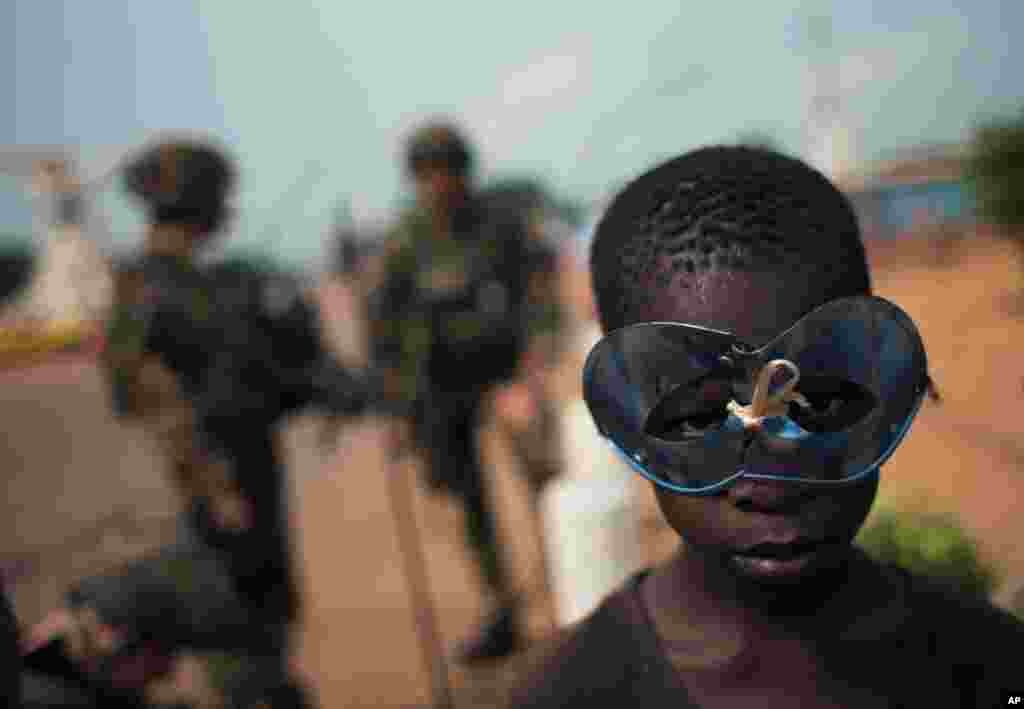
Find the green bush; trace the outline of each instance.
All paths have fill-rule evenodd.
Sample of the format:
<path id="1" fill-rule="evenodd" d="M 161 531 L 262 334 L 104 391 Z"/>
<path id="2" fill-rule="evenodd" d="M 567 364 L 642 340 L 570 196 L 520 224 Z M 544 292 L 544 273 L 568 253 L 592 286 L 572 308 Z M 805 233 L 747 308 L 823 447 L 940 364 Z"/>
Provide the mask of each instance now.
<path id="1" fill-rule="evenodd" d="M 858 545 L 878 561 L 894 563 L 913 573 L 947 583 L 961 592 L 989 597 L 998 582 L 996 571 L 981 558 L 976 543 L 967 534 L 955 518 L 949 515 L 885 510 L 878 513 L 870 523 L 863 528 L 857 539 Z"/>
<path id="2" fill-rule="evenodd" d="M 993 120 L 976 128 L 965 169 L 968 186 L 972 189 L 981 217 L 1006 228 L 1018 238 L 1024 225 L 1024 139 L 1024 109 L 1013 114 Z"/>

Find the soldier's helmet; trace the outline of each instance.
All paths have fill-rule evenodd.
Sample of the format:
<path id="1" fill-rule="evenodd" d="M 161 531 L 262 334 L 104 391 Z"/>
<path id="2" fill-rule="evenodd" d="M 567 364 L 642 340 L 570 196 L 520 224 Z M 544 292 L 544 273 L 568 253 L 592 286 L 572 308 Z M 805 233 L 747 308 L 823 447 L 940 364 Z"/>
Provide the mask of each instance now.
<path id="1" fill-rule="evenodd" d="M 415 176 L 425 167 L 437 166 L 447 168 L 459 175 L 468 175 L 474 166 L 473 150 L 468 141 L 454 124 L 446 120 L 435 119 L 422 126 L 411 135 L 406 146 L 406 168 L 410 175 Z"/>
<path id="2" fill-rule="evenodd" d="M 128 165 L 124 172 L 124 184 L 126 191 L 141 202 L 153 222 L 183 222 L 196 224 L 210 231 L 216 230 L 228 214 L 227 200 L 236 182 L 236 172 L 231 160 L 221 149 L 211 144 L 197 140 L 170 140 L 159 144 L 145 151 Z"/>

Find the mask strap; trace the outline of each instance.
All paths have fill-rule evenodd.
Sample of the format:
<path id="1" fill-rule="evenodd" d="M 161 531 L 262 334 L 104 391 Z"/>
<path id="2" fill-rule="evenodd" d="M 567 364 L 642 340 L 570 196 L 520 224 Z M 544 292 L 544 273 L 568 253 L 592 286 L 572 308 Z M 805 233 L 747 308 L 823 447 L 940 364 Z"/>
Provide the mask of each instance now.
<path id="1" fill-rule="evenodd" d="M 741 419 L 746 427 L 760 424 L 763 419 L 785 415 L 789 403 L 794 402 L 807 409 L 809 404 L 803 395 L 796 392 L 795 388 L 800 378 L 800 371 L 795 363 L 783 359 L 777 359 L 766 364 L 758 373 L 750 406 L 743 406 L 734 400 L 728 404 L 727 409 L 734 415 Z M 774 393 L 770 392 L 771 382 L 779 370 L 787 370 L 792 376 Z"/>

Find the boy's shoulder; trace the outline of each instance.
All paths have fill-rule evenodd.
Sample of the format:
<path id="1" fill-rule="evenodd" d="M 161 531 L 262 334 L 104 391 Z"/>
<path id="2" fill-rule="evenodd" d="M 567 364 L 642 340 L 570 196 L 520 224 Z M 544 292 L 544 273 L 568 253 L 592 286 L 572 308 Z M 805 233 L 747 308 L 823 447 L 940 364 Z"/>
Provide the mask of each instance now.
<path id="1" fill-rule="evenodd" d="M 1024 623 L 985 600 L 962 595 L 936 582 L 860 557 L 856 583 L 848 584 L 837 603 L 817 618 L 833 640 L 819 649 L 832 660 L 826 664 L 844 678 L 876 684 L 881 696 L 900 694 L 902 684 L 928 682 L 937 699 L 959 694 L 968 705 L 984 705 L 1008 689 L 1024 689 L 1024 679 L 1014 688 L 1019 672 L 1017 657 L 1024 646 Z M 564 633 L 526 663 L 518 689 L 512 695 L 511 707 L 569 707 L 591 705 L 595 699 L 611 701 L 611 706 L 643 696 L 645 706 L 674 706 L 686 709 L 687 696 L 674 677 L 643 608 L 637 588 L 646 574 L 641 572 L 607 598 L 590 616 Z"/>
<path id="2" fill-rule="evenodd" d="M 999 661 L 1004 648 L 1013 648 L 1014 655 L 1024 649 L 1024 622 L 1009 612 L 995 605 L 989 599 L 959 593 L 937 581 L 912 575 L 906 572 L 908 600 L 912 608 L 916 624 L 927 630 L 931 630 L 941 638 L 946 649 L 955 656 L 970 658 L 982 658 L 988 661 Z"/>
<path id="3" fill-rule="evenodd" d="M 851 583 L 842 595 L 862 598 L 819 619 L 822 624 L 831 623 L 833 642 L 821 648 L 830 665 L 847 680 L 858 679 L 865 685 L 874 681 L 883 695 L 894 696 L 908 687 L 933 694 L 936 702 L 955 698 L 964 706 L 992 706 L 1006 690 L 1023 689 L 1024 681 L 1019 680 L 1019 655 L 1024 645 L 1024 623 L 984 598 L 962 594 L 943 583 L 915 575 L 894 566 L 880 564 L 865 558 L 858 583 Z"/>
<path id="4" fill-rule="evenodd" d="M 597 699 L 602 706 L 624 706 L 642 696 L 646 706 L 662 706 L 656 697 L 667 692 L 672 683 L 652 629 L 646 621 L 637 590 L 646 573 L 642 571 L 609 596 L 586 618 L 564 632 L 537 656 L 531 659 L 518 688 L 513 692 L 510 707 L 534 708 L 592 706 Z M 664 695 L 673 706 L 686 709 L 675 689 Z"/>
<path id="5" fill-rule="evenodd" d="M 915 574 L 894 565 L 878 562 L 859 552 L 859 587 L 855 593 L 871 599 L 857 604 L 862 610 L 865 605 L 874 604 L 879 611 L 859 620 L 867 621 L 864 630 L 869 634 L 881 633 L 883 624 L 891 622 L 893 626 L 889 630 L 898 629 L 904 632 L 915 630 L 935 633 L 953 638 L 983 635 L 1020 640 L 1024 639 L 1024 622 L 981 596 L 962 593 L 943 581 Z"/>

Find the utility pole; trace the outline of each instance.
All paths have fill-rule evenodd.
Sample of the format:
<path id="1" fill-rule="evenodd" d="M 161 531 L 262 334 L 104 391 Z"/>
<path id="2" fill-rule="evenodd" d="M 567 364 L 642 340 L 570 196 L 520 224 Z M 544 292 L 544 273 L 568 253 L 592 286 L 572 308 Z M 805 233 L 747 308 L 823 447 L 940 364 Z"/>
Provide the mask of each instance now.
<path id="1" fill-rule="evenodd" d="M 836 57 L 833 18 L 829 15 L 811 15 L 804 20 L 801 35 L 807 47 L 810 79 L 810 91 L 808 111 L 805 121 L 805 148 L 807 159 L 830 178 L 834 179 L 846 171 L 853 156 L 845 113 L 845 106 L 839 72 L 840 68 Z"/>
<path id="2" fill-rule="evenodd" d="M 335 207 L 332 221 L 326 244 L 328 270 L 351 276 L 358 270 L 359 250 L 358 235 L 349 199 L 343 197 Z"/>

